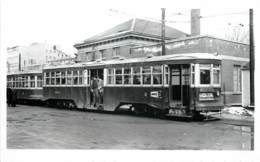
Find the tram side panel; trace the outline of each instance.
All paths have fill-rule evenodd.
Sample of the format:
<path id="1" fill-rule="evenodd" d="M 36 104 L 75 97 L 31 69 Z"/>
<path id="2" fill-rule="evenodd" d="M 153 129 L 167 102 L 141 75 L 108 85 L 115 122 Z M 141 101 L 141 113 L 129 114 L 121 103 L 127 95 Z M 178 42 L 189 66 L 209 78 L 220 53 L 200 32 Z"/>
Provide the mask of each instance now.
<path id="1" fill-rule="evenodd" d="M 44 87 L 44 90 L 43 90 L 45 98 L 46 98 L 49 100 L 58 100 L 65 103 L 65 102 L 72 101 L 75 103 L 77 108 L 86 108 L 88 104 L 87 105 L 87 100 L 88 96 L 87 95 L 88 91 L 86 87 L 72 87 L 68 86 L 64 87 L 58 87 L 51 86 L 53 87 Z"/>
<path id="2" fill-rule="evenodd" d="M 105 87 L 104 90 L 104 106 L 105 110 L 109 110 L 113 111 L 118 105 L 123 104 L 141 104 L 150 106 L 154 108 L 161 109 L 167 109 L 168 107 L 168 88 L 164 87 L 165 88 L 159 87 L 116 87 L 113 86 L 109 87 Z"/>
<path id="3" fill-rule="evenodd" d="M 19 100 L 26 99 L 37 99 L 41 100 L 43 97 L 43 95 L 42 88 L 38 88 L 40 89 L 14 89 L 15 92 L 16 90 L 17 95 L 17 99 L 21 99 Z"/>

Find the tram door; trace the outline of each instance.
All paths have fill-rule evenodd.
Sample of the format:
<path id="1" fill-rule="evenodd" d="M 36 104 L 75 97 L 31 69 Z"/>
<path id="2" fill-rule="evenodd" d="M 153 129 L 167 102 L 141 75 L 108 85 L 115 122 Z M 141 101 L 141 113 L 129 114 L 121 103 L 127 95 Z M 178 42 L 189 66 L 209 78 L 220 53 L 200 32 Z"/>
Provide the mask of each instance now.
<path id="1" fill-rule="evenodd" d="M 89 83 L 90 85 L 92 81 L 90 81 L 94 78 L 102 79 L 104 85 L 104 72 L 103 74 L 104 69 L 90 69 L 89 71 L 90 75 L 89 73 L 90 78 Z M 90 92 L 89 99 L 90 103 L 89 101 L 90 106 L 93 105 L 94 100 L 93 96 L 94 97 L 92 92 Z M 99 101 L 101 105 L 103 102 L 103 96 L 104 92 L 102 92 L 103 93 L 99 95 L 100 98 Z M 103 90 L 104 91 L 104 87 Z"/>
<path id="2" fill-rule="evenodd" d="M 179 65 L 170 65 L 170 94 L 169 98 L 170 106 L 173 107 L 184 108 L 189 106 L 190 102 L 190 92 L 189 94 L 190 88 L 190 65 L 186 64 L 183 64 Z"/>

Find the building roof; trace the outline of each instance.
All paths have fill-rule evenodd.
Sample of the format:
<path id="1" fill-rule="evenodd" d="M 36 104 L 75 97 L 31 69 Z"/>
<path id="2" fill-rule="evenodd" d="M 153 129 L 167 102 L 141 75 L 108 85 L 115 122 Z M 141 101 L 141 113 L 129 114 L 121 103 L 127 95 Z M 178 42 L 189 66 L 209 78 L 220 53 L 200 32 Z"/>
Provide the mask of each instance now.
<path id="1" fill-rule="evenodd" d="M 161 35 L 161 23 L 151 21 L 137 18 L 134 18 L 118 25 L 106 31 L 99 34 L 93 36 L 85 40 L 81 43 L 78 44 L 86 44 L 108 39 L 125 35 L 130 34 L 134 34 L 140 36 L 146 36 L 155 38 L 160 39 Z M 165 33 L 166 39 L 173 39 L 187 36 L 188 34 L 174 28 L 167 26 L 165 26 Z"/>

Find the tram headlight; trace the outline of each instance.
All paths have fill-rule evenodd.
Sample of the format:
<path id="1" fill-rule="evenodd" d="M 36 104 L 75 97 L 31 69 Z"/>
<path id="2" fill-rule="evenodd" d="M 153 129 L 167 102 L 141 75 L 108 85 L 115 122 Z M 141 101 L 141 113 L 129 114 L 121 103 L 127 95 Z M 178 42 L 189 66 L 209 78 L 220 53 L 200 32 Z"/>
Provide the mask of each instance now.
<path id="1" fill-rule="evenodd" d="M 216 96 L 219 97 L 220 95 L 220 91 L 218 89 L 216 92 Z"/>

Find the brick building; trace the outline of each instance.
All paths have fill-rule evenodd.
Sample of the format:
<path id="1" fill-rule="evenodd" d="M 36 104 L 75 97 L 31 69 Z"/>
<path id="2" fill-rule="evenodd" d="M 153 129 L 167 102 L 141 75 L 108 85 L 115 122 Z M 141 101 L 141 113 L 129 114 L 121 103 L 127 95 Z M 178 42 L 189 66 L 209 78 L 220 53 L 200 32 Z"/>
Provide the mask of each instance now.
<path id="1" fill-rule="evenodd" d="M 75 44 L 74 46 L 78 51 L 78 57 L 75 59 L 79 62 L 93 61 L 99 59 L 112 59 L 118 57 L 123 57 L 127 58 L 132 57 L 130 48 L 143 45 L 149 45 L 159 43 L 161 40 L 161 24 L 159 23 L 141 19 L 132 19 L 128 21 L 118 25 L 113 28 L 106 31 L 102 33 L 89 38 L 80 43 Z M 173 28 L 166 26 L 166 40 L 169 40 L 188 36 L 188 34 Z"/>
<path id="2" fill-rule="evenodd" d="M 213 53 L 221 56 L 222 60 L 222 88 L 224 100 L 224 104 L 229 105 L 241 105 L 242 99 L 242 86 L 241 81 L 242 83 L 241 69 L 248 67 L 249 57 L 249 45 L 247 44 L 236 42 L 218 38 L 212 36 L 204 35 L 204 36 L 201 35 L 197 36 L 193 36 L 181 39 L 172 40 L 167 42 L 165 48 L 166 46 L 166 55 L 176 54 L 183 53 Z M 137 57 L 145 57 L 149 54 L 150 55 L 158 56 L 161 55 L 161 44 L 157 44 L 155 45 L 137 47 L 131 48 L 132 56 Z"/>

